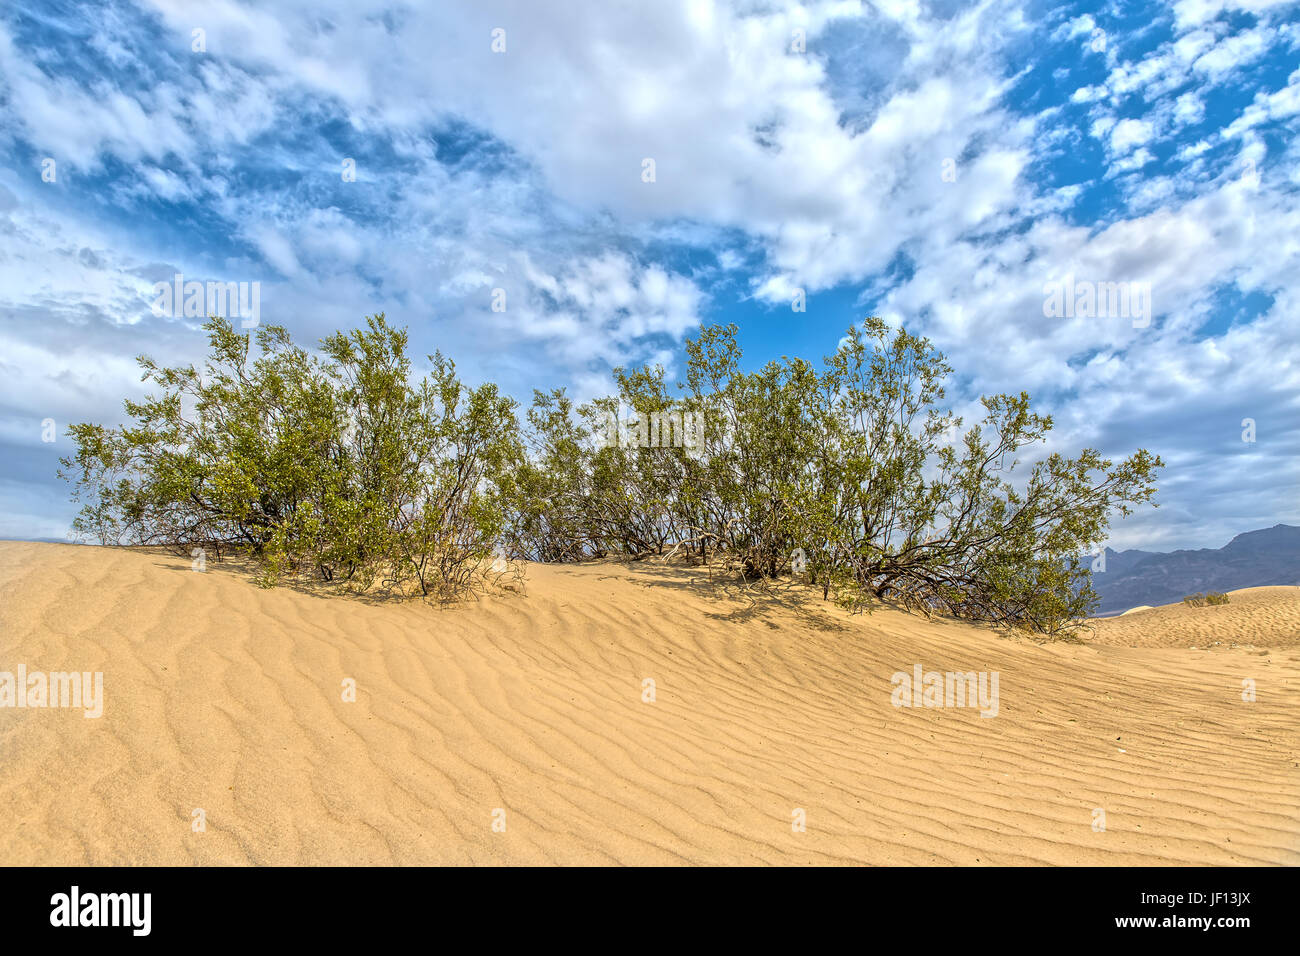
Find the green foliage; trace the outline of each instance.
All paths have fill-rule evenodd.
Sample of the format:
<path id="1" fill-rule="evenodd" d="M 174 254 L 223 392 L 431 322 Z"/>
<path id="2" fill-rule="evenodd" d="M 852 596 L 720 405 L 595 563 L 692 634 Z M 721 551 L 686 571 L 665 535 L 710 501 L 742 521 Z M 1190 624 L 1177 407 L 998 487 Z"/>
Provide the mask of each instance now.
<path id="1" fill-rule="evenodd" d="M 1229 597 L 1226 593 L 1218 592 L 1199 592 L 1193 595 L 1185 596 L 1182 603 L 1195 607 L 1212 606 L 1221 605 L 1229 603 Z"/>
<path id="2" fill-rule="evenodd" d="M 132 424 L 117 430 L 84 423 L 70 428 L 77 452 L 62 461 L 65 476 L 74 482 L 74 496 L 86 504 L 73 529 L 105 543 L 158 544 L 185 549 L 246 549 L 259 557 L 267 585 L 304 572 L 355 587 L 451 596 L 476 588 L 492 575 L 493 548 L 505 529 L 503 489 L 520 455 L 513 403 L 488 384 L 472 390 L 458 382 L 451 361 L 431 355 L 432 374 L 412 386 L 406 331 L 390 328 L 381 314 L 368 319 L 367 328 L 326 338 L 319 358 L 292 344 L 284 328 L 269 326 L 256 331 L 256 356 L 249 338 L 218 317 L 206 324 L 211 352 L 202 373 L 194 368 L 161 368 L 145 356 L 138 360 L 145 378 L 162 390 L 145 401 L 124 403 Z"/>
<path id="3" fill-rule="evenodd" d="M 140 366 L 161 394 L 125 406 L 132 423 L 118 430 L 87 423 L 71 427 L 77 453 L 62 463 L 84 507 L 75 529 L 103 541 L 251 551 L 261 559 L 266 584 L 304 572 L 359 588 L 450 595 L 472 592 L 492 577 L 495 552 L 542 561 L 679 556 L 764 580 L 795 573 L 850 608 L 887 600 L 912 608 L 1052 634 L 1074 625 L 1097 606 L 1084 556 L 1103 544 L 1110 519 L 1152 499 L 1159 459 L 1142 449 L 1117 464 L 1086 448 L 1074 457 L 1049 453 L 1015 475 L 1020 453 L 1046 440 L 1053 420 L 1032 411 L 1026 393 L 984 397 L 982 418 L 968 427 L 942 406 L 949 364 L 926 340 L 872 318 L 855 327 L 820 367 L 788 357 L 742 373 L 735 326 L 704 328 L 686 343 L 686 376 L 672 397 L 663 368 L 614 369 L 612 394 L 577 407 L 562 390 L 536 393 L 521 425 L 513 402 L 490 384 L 467 389 L 440 353 L 423 379 L 413 384 L 405 331 L 390 328 L 380 314 L 361 330 L 329 336 L 316 356 L 292 344 L 284 328 L 261 328 L 252 342 L 220 318 L 207 323 L 211 351 L 204 369 L 163 369 L 143 357 Z"/>
<path id="4" fill-rule="evenodd" d="M 854 607 L 879 599 L 1007 626 L 1054 634 L 1077 623 L 1097 605 L 1087 566 L 1077 558 L 1103 543 L 1110 518 L 1152 498 L 1159 459 L 1142 450 L 1117 464 L 1086 448 L 1073 458 L 1051 453 L 1012 481 L 1018 453 L 1046 438 L 1053 421 L 1031 411 L 1027 394 L 986 397 L 982 420 L 960 434 L 960 421 L 941 407 L 949 365 L 927 341 L 872 318 L 851 331 L 820 372 L 803 359 L 783 359 L 743 374 L 734 326 L 705 328 L 686 344 L 687 371 L 682 398 L 668 399 L 661 369 L 614 373 L 618 394 L 575 410 L 560 392 L 537 397 L 529 417 L 536 456 L 516 510 L 530 516 L 527 551 L 546 561 L 605 555 L 686 554 L 737 569 L 750 577 L 773 578 L 797 569 L 828 596 Z M 640 420 L 666 415 L 703 417 L 702 440 L 698 448 L 593 441 L 601 421 L 621 405 Z"/>

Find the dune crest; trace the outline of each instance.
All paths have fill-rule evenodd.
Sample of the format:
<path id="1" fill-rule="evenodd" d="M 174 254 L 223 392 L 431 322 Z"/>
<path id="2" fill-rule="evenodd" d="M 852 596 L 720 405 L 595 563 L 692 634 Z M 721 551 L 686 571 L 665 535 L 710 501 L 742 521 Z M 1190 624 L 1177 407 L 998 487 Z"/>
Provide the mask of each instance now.
<path id="1" fill-rule="evenodd" d="M 1195 607 L 1180 602 L 1156 607 L 1138 607 L 1118 616 L 1091 621 L 1091 642 L 1136 647 L 1197 648 L 1232 645 L 1271 649 L 1300 647 L 1300 586 L 1267 586 L 1228 591 L 1229 604 Z"/>
<path id="2" fill-rule="evenodd" d="M 449 608 L 335 598 L 287 588 L 260 591 L 242 574 L 214 562 L 197 574 L 188 560 L 156 552 L 0 542 L 0 667 L 104 673 L 103 717 L 68 709 L 0 709 L 0 859 L 9 864 L 362 864 L 618 863 L 851 864 L 1300 864 L 1300 759 L 1295 732 L 1300 646 L 1272 641 L 1273 654 L 1120 644 L 1128 630 L 1100 621 L 1093 642 L 1044 644 L 889 610 L 854 617 L 797 589 L 750 595 L 722 591 L 694 571 L 650 565 L 528 566 L 527 590 Z M 891 702 L 891 676 L 919 666 L 927 672 L 998 672 L 1000 701 L 992 720 L 971 708 L 899 708 Z M 1187 610 L 1264 619 L 1271 596 L 1234 592 L 1230 606 Z M 1242 678 L 1257 682 L 1258 700 L 1242 702 Z M 1147 630 L 1160 609 L 1127 619 Z M 356 702 L 343 700 L 347 680 L 355 681 Z"/>

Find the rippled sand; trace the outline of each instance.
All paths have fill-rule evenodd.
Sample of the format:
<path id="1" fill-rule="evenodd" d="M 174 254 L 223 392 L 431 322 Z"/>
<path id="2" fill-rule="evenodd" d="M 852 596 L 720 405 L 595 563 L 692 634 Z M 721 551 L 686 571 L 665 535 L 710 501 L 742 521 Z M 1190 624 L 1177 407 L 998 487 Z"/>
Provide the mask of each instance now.
<path id="1" fill-rule="evenodd" d="M 1300 650 L 1294 637 L 1295 594 L 1235 592 L 1227 608 L 1158 609 L 1104 622 L 1082 643 L 1044 644 L 890 610 L 852 617 L 800 588 L 749 595 L 711 583 L 701 571 L 648 565 L 527 566 L 527 590 L 444 609 L 418 602 L 377 603 L 292 589 L 260 590 L 236 567 L 211 563 L 201 575 L 184 559 L 155 552 L 0 542 L 0 670 L 103 671 L 106 703 L 99 720 L 73 710 L 0 709 L 0 862 L 12 864 L 661 863 L 801 864 L 1300 864 Z M 974 708 L 894 708 L 890 675 L 920 665 L 927 671 L 998 671 L 999 715 L 983 719 Z M 1204 635 L 1220 636 L 1213 652 L 1189 649 Z M 344 679 L 356 680 L 357 702 L 341 699 Z M 1256 681 L 1257 701 L 1242 701 L 1244 678 Z M 206 831 L 191 829 L 196 808 L 205 810 Z M 798 809 L 807 817 L 805 833 L 791 827 Z M 655 700 L 643 701 L 645 679 L 654 680 Z"/>

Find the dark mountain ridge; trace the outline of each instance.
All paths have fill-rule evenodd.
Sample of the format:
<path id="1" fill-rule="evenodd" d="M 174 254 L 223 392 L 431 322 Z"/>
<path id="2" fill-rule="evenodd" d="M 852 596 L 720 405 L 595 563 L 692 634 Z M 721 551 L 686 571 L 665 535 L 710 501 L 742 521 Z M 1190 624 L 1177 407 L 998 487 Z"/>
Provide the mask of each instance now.
<path id="1" fill-rule="evenodd" d="M 1176 602 L 1186 595 L 1207 591 L 1222 591 L 1266 585 L 1300 585 L 1300 527 L 1279 524 L 1272 527 L 1239 534 L 1220 549 L 1180 550 L 1164 553 L 1135 550 L 1117 551 L 1106 548 L 1105 571 L 1093 572 L 1093 586 L 1102 599 L 1096 614 L 1103 615 L 1122 612 L 1139 605 L 1158 605 Z"/>

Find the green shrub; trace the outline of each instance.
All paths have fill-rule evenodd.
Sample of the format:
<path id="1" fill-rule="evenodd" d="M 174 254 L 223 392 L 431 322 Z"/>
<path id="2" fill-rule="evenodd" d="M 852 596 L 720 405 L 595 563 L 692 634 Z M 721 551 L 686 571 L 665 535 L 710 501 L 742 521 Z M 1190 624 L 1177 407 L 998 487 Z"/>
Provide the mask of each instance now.
<path id="1" fill-rule="evenodd" d="M 983 418 L 959 434 L 960 420 L 941 406 L 949 365 L 928 341 L 869 318 L 818 369 L 805 360 L 784 358 L 743 373 L 735 326 L 705 327 L 686 343 L 686 376 L 672 397 L 663 368 L 614 369 L 611 394 L 575 408 L 562 390 L 536 393 L 521 425 L 514 402 L 489 384 L 467 389 L 441 354 L 430 356 L 430 374 L 413 384 L 405 334 L 377 315 L 361 330 L 327 337 L 316 356 L 294 345 L 280 326 L 242 335 L 218 317 L 206 324 L 211 351 L 203 371 L 139 363 L 161 394 L 124 405 L 132 423 L 117 430 L 89 423 L 71 426 L 76 452 L 61 463 L 83 508 L 74 528 L 103 542 L 248 550 L 260 559 L 266 585 L 302 573 L 358 588 L 452 596 L 476 591 L 500 571 L 499 553 L 543 561 L 678 555 L 764 580 L 797 573 L 848 607 L 884 601 L 1049 634 L 1074 626 L 1097 605 L 1087 566 L 1077 558 L 1103 543 L 1110 518 L 1151 500 L 1160 459 L 1141 449 L 1117 465 L 1090 448 L 1071 458 L 1054 452 L 1013 478 L 1020 452 L 1045 440 L 1053 421 L 1031 411 L 1027 394 L 983 397 Z"/>
<path id="2" fill-rule="evenodd" d="M 161 368 L 145 356 L 137 361 L 161 394 L 124 405 L 132 423 L 118 430 L 84 423 L 69 428 L 77 451 L 60 462 L 84 507 L 73 529 L 102 543 L 159 544 L 188 551 L 246 549 L 260 559 L 265 585 L 302 572 L 355 587 L 451 596 L 476 588 L 492 576 L 493 547 L 505 531 L 504 488 L 521 456 L 513 403 L 489 385 L 469 390 L 456 379 L 451 361 L 431 355 L 432 374 L 412 386 L 406 332 L 388 327 L 383 314 L 369 318 L 366 329 L 327 337 L 318 358 L 293 344 L 284 328 L 271 326 L 257 330 L 255 355 L 250 335 L 237 333 L 225 318 L 207 322 L 210 352 L 202 374 L 196 368 Z"/>
<path id="3" fill-rule="evenodd" d="M 529 417 L 536 454 L 515 486 L 522 548 L 538 558 L 568 560 L 615 554 L 638 559 L 651 554 L 685 554 L 735 568 L 753 578 L 772 578 L 790 572 L 795 554 L 807 578 L 848 606 L 883 597 L 914 608 L 1051 633 L 1073 625 L 1097 605 L 1088 570 L 1077 558 L 1103 542 L 1110 517 L 1151 499 L 1159 459 L 1142 450 L 1117 465 L 1086 448 L 1075 459 L 1052 453 L 1013 483 L 1017 452 L 1045 439 L 1053 421 L 1032 412 L 1025 393 L 983 398 L 985 416 L 953 447 L 940 439 L 962 423 L 940 407 L 949 366 L 927 341 L 868 318 L 818 370 L 802 359 L 775 360 L 756 372 L 742 373 L 735 326 L 704 328 L 686 343 L 687 373 L 680 398 L 669 398 L 662 369 L 614 370 L 615 394 L 575 410 L 561 392 L 537 396 Z M 699 416 L 703 423 L 697 448 L 599 440 L 601 425 L 620 407 L 642 421 L 661 416 Z"/>

